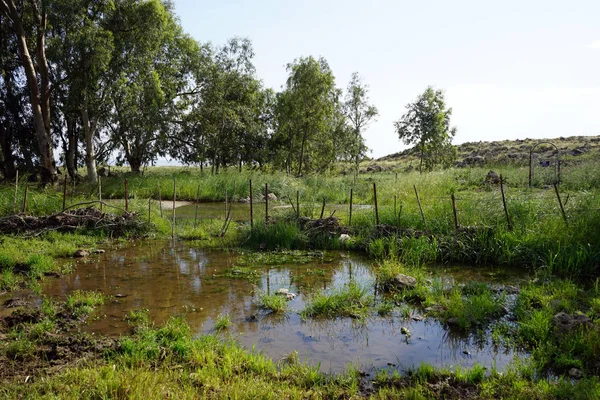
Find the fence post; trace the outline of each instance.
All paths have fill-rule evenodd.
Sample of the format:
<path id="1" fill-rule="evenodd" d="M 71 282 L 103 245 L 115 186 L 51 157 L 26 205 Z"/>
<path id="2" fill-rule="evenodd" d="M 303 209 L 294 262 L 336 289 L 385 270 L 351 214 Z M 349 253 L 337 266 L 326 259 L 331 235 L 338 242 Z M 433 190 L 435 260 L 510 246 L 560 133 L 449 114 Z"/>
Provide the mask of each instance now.
<path id="1" fill-rule="evenodd" d="M 26 183 L 25 188 L 23 204 L 23 213 L 25 214 L 27 211 L 28 192 L 28 186 Z"/>
<path id="2" fill-rule="evenodd" d="M 65 174 L 63 185 L 63 198 L 62 209 L 64 213 L 64 211 L 66 207 L 67 187 L 67 177 Z"/>
<path id="3" fill-rule="evenodd" d="M 300 218 L 300 214 L 299 201 L 299 190 L 297 190 L 296 195 L 296 206 L 297 218 Z"/>
<path id="4" fill-rule="evenodd" d="M 459 225 L 458 224 L 457 213 L 456 206 L 456 202 L 455 195 L 453 194 L 451 194 L 452 205 L 453 211 L 454 220 L 455 230 L 458 230 Z"/>
<path id="5" fill-rule="evenodd" d="M 351 188 L 350 191 L 350 196 L 349 213 L 349 218 L 348 225 L 351 226 L 352 216 L 353 197 L 353 188 Z"/>
<path id="6" fill-rule="evenodd" d="M 125 179 L 124 183 L 125 189 L 125 211 L 128 212 L 128 179 Z"/>
<path id="7" fill-rule="evenodd" d="M 149 197 L 148 200 L 148 224 L 150 224 L 151 220 L 151 197 Z"/>
<path id="8" fill-rule="evenodd" d="M 176 199 L 176 177 L 174 177 L 173 180 L 173 192 L 172 211 L 172 240 L 174 240 L 175 217 Z"/>
<path id="9" fill-rule="evenodd" d="M 553 184 L 555 191 L 556 195 L 559 203 L 562 215 L 566 225 L 568 226 L 567 216 L 566 215 L 562 201 L 560 196 L 556 182 Z"/>
<path id="10" fill-rule="evenodd" d="M 98 192 L 100 204 L 100 210 L 102 213 L 103 209 L 102 196 L 102 191 L 101 178 L 102 177 L 98 176 Z"/>
<path id="11" fill-rule="evenodd" d="M 17 202 L 18 190 L 19 172 L 17 168 L 16 172 L 15 185 L 14 199 L 13 206 L 13 213 L 16 213 L 17 211 Z"/>
<path id="12" fill-rule="evenodd" d="M 199 202 L 200 184 L 198 184 L 196 198 L 195 211 L 194 224 L 194 228 L 196 228 L 197 222 L 198 212 Z"/>
<path id="13" fill-rule="evenodd" d="M 422 219 L 424 225 L 424 229 L 426 229 L 426 222 L 424 214 L 420 201 L 416 185 L 413 185 L 417 201 Z"/>
<path id="14" fill-rule="evenodd" d="M 161 188 L 159 183 L 158 188 L 158 199 L 159 203 L 160 217 L 163 218 L 162 197 L 161 199 Z"/>
<path id="15" fill-rule="evenodd" d="M 253 227 L 253 194 L 252 185 L 252 181 L 250 178 L 249 183 L 249 192 L 250 198 L 249 196 L 250 202 L 250 220 L 251 230 Z"/>
<path id="16" fill-rule="evenodd" d="M 512 229 L 512 225 L 510 220 L 506 202 L 505 195 L 503 187 L 503 177 L 504 176 L 500 175 L 500 186 L 503 204 L 504 211 L 507 222 L 508 230 L 511 231 Z"/>
<path id="17" fill-rule="evenodd" d="M 325 198 L 324 196 L 323 198 L 322 207 L 320 217 L 320 219 L 323 219 L 324 212 L 326 199 Z"/>
<path id="18" fill-rule="evenodd" d="M 265 183 L 265 226 L 269 225 L 268 224 L 268 183 Z"/>
<path id="19" fill-rule="evenodd" d="M 376 221 L 376 225 L 379 225 L 379 217 L 378 210 L 377 195 L 376 188 L 376 184 L 375 182 L 373 183 L 374 199 L 375 213 Z"/>

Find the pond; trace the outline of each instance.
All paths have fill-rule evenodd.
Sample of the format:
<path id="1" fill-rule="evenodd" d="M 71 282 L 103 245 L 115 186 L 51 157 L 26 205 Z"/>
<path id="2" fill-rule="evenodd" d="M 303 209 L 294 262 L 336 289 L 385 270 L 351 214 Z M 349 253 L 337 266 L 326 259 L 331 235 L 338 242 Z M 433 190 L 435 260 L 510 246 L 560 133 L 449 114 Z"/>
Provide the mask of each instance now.
<path id="1" fill-rule="evenodd" d="M 514 352 L 496 348 L 480 337 L 455 335 L 434 319 L 419 318 L 417 310 L 412 310 L 410 319 L 396 313 L 381 318 L 375 311 L 365 320 L 347 318 L 302 320 L 299 313 L 304 308 L 307 298 L 318 291 L 342 287 L 351 280 L 369 289 L 374 296 L 381 296 L 374 289 L 373 263 L 359 255 L 346 252 L 333 252 L 315 257 L 295 257 L 299 262 L 291 264 L 286 259 L 261 261 L 260 257 L 236 254 L 220 250 L 209 250 L 192 247 L 182 242 L 155 241 L 137 244 L 131 247 L 108 249 L 106 253 L 79 263 L 71 275 L 47 280 L 43 287 L 43 294 L 62 300 L 73 290 L 97 290 L 112 297 L 89 320 L 84 330 L 112 336 L 127 334 L 132 330 L 125 318 L 130 311 L 147 309 L 153 321 L 162 323 L 172 316 L 183 315 L 197 334 L 212 333 L 217 317 L 228 314 L 232 323 L 227 331 L 249 349 L 254 347 L 276 361 L 297 350 L 300 359 L 314 365 L 319 364 L 323 372 L 340 372 L 352 363 L 368 373 L 384 368 L 404 370 L 424 362 L 439 366 L 471 366 L 476 363 L 503 368 L 514 358 Z M 259 309 L 257 299 L 260 293 L 273 293 L 282 287 L 298 294 L 289 304 L 288 312 L 283 315 L 271 315 Z M 507 275 L 488 269 L 453 269 L 439 272 L 449 279 L 499 282 L 507 279 Z M 240 261 L 254 257 L 254 280 L 232 278 Z M 411 337 L 402 334 L 402 328 L 410 329 Z"/>

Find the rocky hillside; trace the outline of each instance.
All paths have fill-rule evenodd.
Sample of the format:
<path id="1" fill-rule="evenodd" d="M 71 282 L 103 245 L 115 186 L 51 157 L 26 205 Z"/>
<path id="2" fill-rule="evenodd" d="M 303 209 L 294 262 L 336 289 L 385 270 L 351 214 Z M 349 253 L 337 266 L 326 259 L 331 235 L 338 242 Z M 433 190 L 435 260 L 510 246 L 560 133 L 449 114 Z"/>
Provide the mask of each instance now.
<path id="1" fill-rule="evenodd" d="M 562 161 L 576 162 L 578 160 L 600 159 L 600 136 L 573 136 L 550 139 L 538 139 L 510 140 L 487 142 L 468 142 L 456 146 L 458 153 L 456 166 L 461 167 L 481 165 L 516 164 L 525 165 L 529 163 L 530 150 L 537 144 L 534 154 L 534 159 L 540 162 L 551 162 L 555 159 L 556 149 L 546 142 L 552 142 L 558 149 Z M 414 163 L 417 159 L 409 150 L 389 155 L 375 161 L 394 161 L 404 163 Z"/>

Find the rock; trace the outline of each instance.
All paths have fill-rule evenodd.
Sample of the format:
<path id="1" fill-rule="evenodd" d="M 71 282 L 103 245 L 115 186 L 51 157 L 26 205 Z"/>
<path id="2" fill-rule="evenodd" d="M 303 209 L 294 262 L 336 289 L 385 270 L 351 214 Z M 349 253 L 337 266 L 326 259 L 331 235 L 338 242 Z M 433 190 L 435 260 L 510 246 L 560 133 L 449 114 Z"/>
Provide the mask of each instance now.
<path id="1" fill-rule="evenodd" d="M 73 253 L 73 257 L 79 257 L 77 258 L 86 257 L 90 255 L 90 252 L 87 250 L 79 249 Z"/>
<path id="2" fill-rule="evenodd" d="M 561 312 L 553 316 L 552 320 L 552 324 L 556 333 L 562 334 L 566 334 L 579 327 L 582 326 L 588 327 L 591 326 L 591 319 L 585 315 L 581 314 L 568 314 Z"/>
<path id="3" fill-rule="evenodd" d="M 500 176 L 495 172 L 490 170 L 486 176 L 485 181 L 485 183 L 490 184 L 500 184 Z"/>
<path id="4" fill-rule="evenodd" d="M 409 329 L 405 327 L 401 327 L 400 333 L 404 335 L 405 335 L 409 336 L 410 334 L 410 333 Z"/>
<path id="5" fill-rule="evenodd" d="M 126 294 L 119 293 L 114 296 L 116 298 L 124 298 L 129 296 Z"/>
<path id="6" fill-rule="evenodd" d="M 291 292 L 286 294 L 286 299 L 289 301 L 293 300 L 296 296 L 297 295 Z"/>
<path id="7" fill-rule="evenodd" d="M 402 290 L 405 289 L 411 289 L 415 287 L 417 283 L 417 282 L 416 278 L 406 275 L 402 274 L 398 274 L 389 282 L 389 286 L 393 287 L 394 288 Z"/>
<path id="8" fill-rule="evenodd" d="M 572 150 L 568 153 L 573 156 L 578 156 L 583 154 L 585 152 L 581 149 L 577 148 L 577 149 Z"/>
<path id="9" fill-rule="evenodd" d="M 59 278 L 61 276 L 58 272 L 50 271 L 48 272 L 44 272 L 43 276 L 50 277 Z"/>
<path id="10" fill-rule="evenodd" d="M 92 252 L 95 254 L 104 254 L 106 251 L 103 249 L 96 249 Z"/>
<path id="11" fill-rule="evenodd" d="M 518 294 L 520 293 L 520 289 L 516 286 L 512 285 L 508 285 L 504 286 L 504 291 L 505 293 L 513 295 Z"/>
<path id="12" fill-rule="evenodd" d="M 464 350 L 463 353 L 465 355 L 471 355 L 471 354 L 468 350 Z"/>
<path id="13" fill-rule="evenodd" d="M 571 378 L 576 379 L 580 379 L 584 376 L 583 375 L 582 371 L 576 368 L 571 368 L 568 373 Z"/>
<path id="14" fill-rule="evenodd" d="M 447 319 L 446 322 L 449 326 L 458 326 L 459 322 L 458 318 L 454 317 L 451 317 Z"/>
<path id="15" fill-rule="evenodd" d="M 476 156 L 469 156 L 464 159 L 463 162 L 470 166 L 476 165 L 480 165 L 484 164 L 486 160 L 485 159 L 484 157 L 479 155 L 474 155 Z"/>
<path id="16" fill-rule="evenodd" d="M 414 315 L 413 317 L 412 315 L 412 320 L 417 321 L 423 321 L 424 318 L 422 316 L 418 315 Z"/>
<path id="17" fill-rule="evenodd" d="M 286 296 L 290 293 L 288 289 L 282 288 L 281 288 L 275 291 L 276 296 L 277 295 L 286 295 Z"/>
<path id="18" fill-rule="evenodd" d="M 268 193 L 268 195 L 267 196 L 269 201 L 278 201 L 278 200 L 277 196 L 273 193 Z"/>
<path id="19" fill-rule="evenodd" d="M 366 171 L 369 172 L 380 172 L 384 170 L 384 169 L 382 166 L 378 165 L 371 165 L 367 167 Z"/>
<path id="20" fill-rule="evenodd" d="M 339 241 L 342 243 L 344 243 L 351 239 L 350 235 L 346 234 L 341 234 L 339 238 Z"/>

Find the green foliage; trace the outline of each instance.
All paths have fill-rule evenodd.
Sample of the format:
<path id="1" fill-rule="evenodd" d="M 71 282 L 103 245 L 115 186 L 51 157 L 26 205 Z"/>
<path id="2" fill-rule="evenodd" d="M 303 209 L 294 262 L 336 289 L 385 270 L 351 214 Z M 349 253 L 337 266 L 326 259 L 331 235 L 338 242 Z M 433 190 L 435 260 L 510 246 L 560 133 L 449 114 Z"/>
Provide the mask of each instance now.
<path id="1" fill-rule="evenodd" d="M 259 304 L 260 308 L 267 310 L 274 313 L 283 313 L 287 311 L 288 305 L 288 301 L 285 295 L 281 295 L 275 294 L 269 295 L 262 292 L 259 296 Z"/>
<path id="2" fill-rule="evenodd" d="M 98 305 L 104 304 L 104 296 L 100 293 L 92 291 L 84 291 L 76 290 L 68 296 L 66 304 L 67 309 L 77 318 L 80 318 L 89 315 L 94 309 Z"/>
<path id="3" fill-rule="evenodd" d="M 369 294 L 367 289 L 352 282 L 342 288 L 329 292 L 322 292 L 317 294 L 310 298 L 306 307 L 301 313 L 302 318 L 315 317 L 341 317 L 362 318 L 368 315 L 369 307 L 373 302 L 373 297 Z"/>
<path id="4" fill-rule="evenodd" d="M 419 154 L 420 162 L 419 169 L 421 173 L 423 165 L 428 172 L 438 165 L 446 167 L 450 166 L 456 157 L 456 149 L 450 144 L 456 132 L 456 128 L 450 128 L 450 117 L 453 109 L 446 107 L 443 91 L 428 87 L 418 98 L 415 102 L 407 105 L 407 113 L 399 120 L 394 123 L 399 138 L 409 145 L 415 145 L 413 151 Z"/>
<path id="5" fill-rule="evenodd" d="M 230 327 L 231 323 L 230 316 L 227 314 L 224 315 L 219 315 L 216 320 L 215 322 L 214 329 L 216 332 L 220 332 L 226 330 Z"/>

